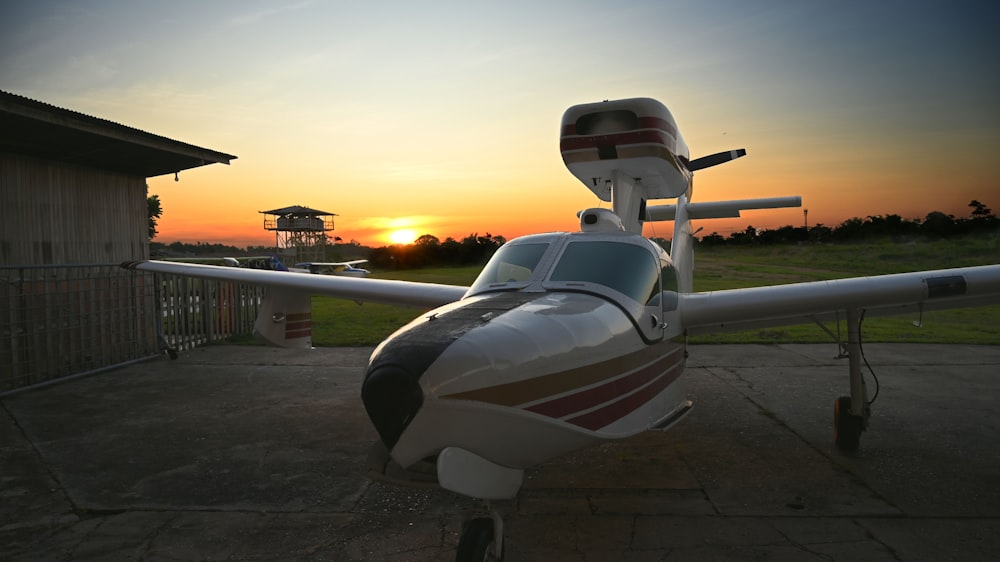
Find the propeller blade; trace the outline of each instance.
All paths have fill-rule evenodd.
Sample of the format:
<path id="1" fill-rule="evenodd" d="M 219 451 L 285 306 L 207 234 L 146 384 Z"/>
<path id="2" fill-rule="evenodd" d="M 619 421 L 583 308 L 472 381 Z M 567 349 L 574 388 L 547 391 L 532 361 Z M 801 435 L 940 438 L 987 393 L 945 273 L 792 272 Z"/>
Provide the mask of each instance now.
<path id="1" fill-rule="evenodd" d="M 718 153 L 698 158 L 688 163 L 688 169 L 692 172 L 727 162 L 746 155 L 746 149 L 737 149 Z"/>

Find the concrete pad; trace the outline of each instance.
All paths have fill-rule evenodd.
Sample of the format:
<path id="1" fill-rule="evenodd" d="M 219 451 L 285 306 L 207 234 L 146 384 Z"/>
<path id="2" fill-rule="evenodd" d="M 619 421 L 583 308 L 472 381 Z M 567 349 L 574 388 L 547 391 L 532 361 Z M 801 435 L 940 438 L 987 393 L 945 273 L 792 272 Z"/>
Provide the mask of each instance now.
<path id="1" fill-rule="evenodd" d="M 832 445 L 832 405 L 836 397 L 847 393 L 847 365 L 833 345 L 691 346 L 687 375 L 696 409 L 678 426 L 568 455 L 528 471 L 519 500 L 497 506 L 505 513 L 507 560 L 993 560 L 1000 547 L 1000 453 L 997 447 L 1000 346 L 865 345 L 865 353 L 880 382 L 881 391 L 859 453 L 843 454 Z M 3 398 L 0 419 L 0 560 L 452 560 L 463 520 L 476 507 L 474 501 L 438 490 L 401 489 L 364 478 L 366 450 L 376 438 L 360 403 L 360 380 L 371 349 L 318 349 L 305 352 L 253 346 L 209 346 L 181 354 L 179 360 L 157 359 L 102 374 Z"/>

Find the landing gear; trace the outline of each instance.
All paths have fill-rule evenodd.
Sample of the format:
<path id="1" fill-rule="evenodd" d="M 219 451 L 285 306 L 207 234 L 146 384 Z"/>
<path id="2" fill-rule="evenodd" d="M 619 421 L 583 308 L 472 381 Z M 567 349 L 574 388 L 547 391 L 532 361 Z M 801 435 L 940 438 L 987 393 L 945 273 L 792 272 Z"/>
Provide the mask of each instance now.
<path id="1" fill-rule="evenodd" d="M 847 396 L 842 396 L 835 401 L 834 410 L 834 425 L 835 443 L 839 449 L 846 451 L 856 451 L 859 446 L 863 422 L 862 418 L 851 414 L 851 398 Z"/>
<path id="2" fill-rule="evenodd" d="M 480 517 L 469 520 L 465 524 L 458 545 L 456 557 L 457 562 L 489 562 L 502 560 L 502 542 L 498 542 L 496 538 L 493 518 Z"/>
<path id="3" fill-rule="evenodd" d="M 855 451 L 859 448 L 861 433 L 867 429 L 870 410 L 865 382 L 861 370 L 861 355 L 860 332 L 861 317 L 858 309 L 847 309 L 848 342 L 846 348 L 849 364 L 850 386 L 850 396 L 842 396 L 836 400 L 834 409 L 835 443 L 838 448 L 845 451 Z"/>
<path id="4" fill-rule="evenodd" d="M 472 498 L 479 498 L 484 501 L 483 507 L 489 516 L 472 518 L 464 524 L 457 551 L 457 562 L 501 561 L 503 554 L 503 521 L 499 513 L 490 507 L 489 500 L 503 500 L 515 498 L 523 482 L 523 469 L 502 466 L 467 450 L 457 447 L 446 447 L 437 456 L 437 479 L 441 488 Z"/>
<path id="5" fill-rule="evenodd" d="M 475 517 L 465 522 L 460 537 L 456 555 L 456 562 L 501 562 L 503 558 L 503 528 L 501 516 L 495 510 L 489 510 L 489 517 Z"/>

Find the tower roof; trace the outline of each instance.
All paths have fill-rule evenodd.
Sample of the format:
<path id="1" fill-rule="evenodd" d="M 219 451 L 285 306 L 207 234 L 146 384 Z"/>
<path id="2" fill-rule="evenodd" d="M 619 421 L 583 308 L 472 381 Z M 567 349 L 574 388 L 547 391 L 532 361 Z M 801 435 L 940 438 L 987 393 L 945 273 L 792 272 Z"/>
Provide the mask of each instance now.
<path id="1" fill-rule="evenodd" d="M 259 211 L 259 213 L 264 214 L 287 216 L 337 216 L 336 214 L 306 207 L 299 205 L 295 205 L 266 211 Z"/>

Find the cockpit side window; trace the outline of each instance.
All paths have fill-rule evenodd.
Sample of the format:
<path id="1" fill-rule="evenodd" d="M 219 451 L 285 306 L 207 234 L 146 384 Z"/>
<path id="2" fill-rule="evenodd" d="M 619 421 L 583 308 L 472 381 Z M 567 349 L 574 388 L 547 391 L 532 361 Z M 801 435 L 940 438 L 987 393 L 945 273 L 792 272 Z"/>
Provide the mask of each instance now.
<path id="1" fill-rule="evenodd" d="M 507 245 L 498 250 L 480 274 L 470 289 L 470 294 L 493 289 L 522 286 L 527 283 L 549 245 L 548 243 L 526 243 L 522 244 Z"/>
<path id="2" fill-rule="evenodd" d="M 638 245 L 611 241 L 582 241 L 568 243 L 549 279 L 554 282 L 576 282 L 593 283 L 609 287 L 629 297 L 640 304 L 645 304 L 659 292 L 659 267 L 649 250 Z"/>
<path id="3" fill-rule="evenodd" d="M 671 264 L 662 268 L 661 277 L 663 290 L 660 296 L 661 301 L 661 305 L 664 311 L 676 310 L 678 299 L 677 295 L 678 287 L 677 272 Z"/>

